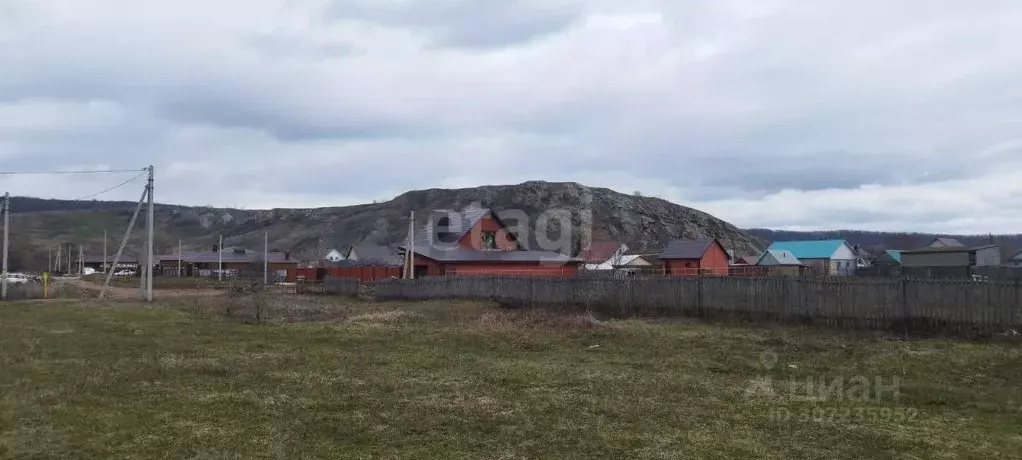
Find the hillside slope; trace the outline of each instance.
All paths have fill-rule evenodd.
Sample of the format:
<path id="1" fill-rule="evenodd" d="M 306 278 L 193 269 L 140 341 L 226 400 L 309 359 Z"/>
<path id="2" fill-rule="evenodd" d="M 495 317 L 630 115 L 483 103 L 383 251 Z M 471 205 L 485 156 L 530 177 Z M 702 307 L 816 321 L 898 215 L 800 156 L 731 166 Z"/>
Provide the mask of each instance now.
<path id="1" fill-rule="evenodd" d="M 627 195 L 603 188 L 591 188 L 580 184 L 532 181 L 520 184 L 458 189 L 432 189 L 407 192 L 387 202 L 341 207 L 306 209 L 243 210 L 159 205 L 155 212 L 157 252 L 172 252 L 180 239 L 185 249 L 204 249 L 216 244 L 219 234 L 225 235 L 225 246 L 262 248 L 264 231 L 269 234 L 271 249 L 290 249 L 303 258 L 320 257 L 326 249 L 364 242 L 395 244 L 406 239 L 409 210 L 423 216 L 436 209 L 459 209 L 475 204 L 501 211 L 515 209 L 523 211 L 534 220 L 542 213 L 554 210 L 571 217 L 576 241 L 580 240 L 587 213 L 591 212 L 593 238 L 623 241 L 638 249 L 660 248 L 674 238 L 717 237 L 729 247 L 742 252 L 764 244 L 732 225 L 703 212 L 656 198 Z M 108 232 L 108 250 L 113 253 L 135 208 L 135 204 L 126 202 L 88 202 L 13 198 L 12 233 L 12 250 L 24 265 L 45 268 L 47 250 L 71 243 L 75 256 L 80 243 L 88 255 L 102 254 L 104 230 Z M 132 253 L 141 247 L 141 219 L 127 248 Z"/>

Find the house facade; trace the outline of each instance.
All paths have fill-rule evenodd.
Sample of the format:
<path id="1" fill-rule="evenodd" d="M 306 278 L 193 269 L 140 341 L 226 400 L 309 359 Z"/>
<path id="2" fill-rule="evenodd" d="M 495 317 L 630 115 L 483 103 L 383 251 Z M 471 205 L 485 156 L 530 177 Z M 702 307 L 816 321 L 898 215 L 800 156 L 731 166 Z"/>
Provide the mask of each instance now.
<path id="1" fill-rule="evenodd" d="M 1005 261 L 1005 265 L 1016 267 L 1022 267 L 1022 252 L 1019 252 L 1013 257 L 1007 261 Z"/>
<path id="2" fill-rule="evenodd" d="M 291 257 L 290 251 L 281 252 L 277 251 L 267 253 L 264 261 L 264 253 L 260 251 L 252 251 L 240 248 L 226 248 L 220 249 L 214 246 L 210 251 L 202 252 L 184 252 L 161 255 L 156 257 L 158 267 L 154 272 L 169 276 L 190 276 L 203 277 L 218 276 L 222 269 L 224 276 L 235 276 L 248 272 L 262 272 L 265 265 L 272 276 L 284 278 L 288 270 L 298 268 L 300 261 Z"/>
<path id="3" fill-rule="evenodd" d="M 978 247 L 929 247 L 920 249 L 901 251 L 901 266 L 906 267 L 960 267 L 1001 265 L 999 245 L 989 245 Z"/>
<path id="4" fill-rule="evenodd" d="M 346 255 L 341 252 L 340 250 L 336 249 L 331 249 L 323 258 L 324 261 L 331 263 L 336 263 L 347 259 Z"/>
<path id="5" fill-rule="evenodd" d="M 725 276 L 729 274 L 729 256 L 723 245 L 715 237 L 705 239 L 690 239 L 674 240 L 658 257 L 663 263 L 663 274 L 670 276 L 687 276 L 710 275 Z"/>
<path id="6" fill-rule="evenodd" d="M 627 245 L 621 243 L 610 241 L 593 241 L 576 256 L 582 261 L 581 269 L 588 270 L 613 270 L 615 266 L 621 264 L 625 255 L 629 249 Z"/>
<path id="7" fill-rule="evenodd" d="M 398 249 L 413 252 L 414 277 L 433 276 L 463 276 L 499 274 L 529 276 L 571 276 L 577 273 L 581 261 L 567 255 L 549 251 L 532 251 L 522 246 L 515 236 L 493 211 L 487 208 L 470 207 L 460 212 L 438 211 L 429 219 L 427 224 L 419 229 L 411 247 L 404 245 Z"/>
<path id="8" fill-rule="evenodd" d="M 787 250 L 779 250 L 775 249 L 765 251 L 757 261 L 755 265 L 765 268 L 767 274 L 777 276 L 801 276 L 803 273 L 803 264 L 793 253 Z"/>
<path id="9" fill-rule="evenodd" d="M 853 248 L 844 240 L 817 240 L 815 241 L 790 241 L 774 242 L 767 250 L 788 251 L 804 265 L 808 267 L 806 274 L 825 276 L 850 276 L 856 274 L 858 263 L 858 257 Z"/>

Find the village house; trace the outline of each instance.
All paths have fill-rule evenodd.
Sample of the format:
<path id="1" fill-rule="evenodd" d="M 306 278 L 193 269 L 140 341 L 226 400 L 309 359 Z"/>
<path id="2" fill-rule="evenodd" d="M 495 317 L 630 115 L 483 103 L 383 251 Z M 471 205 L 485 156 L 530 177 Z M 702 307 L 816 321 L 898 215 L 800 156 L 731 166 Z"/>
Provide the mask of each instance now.
<path id="1" fill-rule="evenodd" d="M 367 243 L 361 243 L 351 248 L 346 257 L 346 260 L 356 262 L 351 265 L 357 265 L 366 266 L 370 265 L 383 266 L 403 266 L 403 258 L 399 249 L 377 244 Z"/>
<path id="2" fill-rule="evenodd" d="M 625 254 L 629 249 L 627 245 L 611 241 L 594 241 L 581 251 L 577 257 L 582 263 L 581 268 L 585 270 L 613 270 L 615 266 L 621 264 Z"/>
<path id="3" fill-rule="evenodd" d="M 966 246 L 958 240 L 953 238 L 939 237 L 934 239 L 928 246 L 932 248 L 961 248 Z"/>
<path id="4" fill-rule="evenodd" d="M 664 263 L 663 270 L 665 275 L 678 276 L 717 275 L 729 275 L 729 257 L 723 245 L 716 238 L 706 238 L 704 239 L 682 239 L 671 242 L 665 250 L 659 255 L 659 259 Z"/>
<path id="5" fill-rule="evenodd" d="M 93 269 L 98 272 L 106 272 L 107 268 L 113 266 L 115 255 L 110 255 L 104 259 L 102 256 L 86 256 L 82 258 L 81 263 L 84 267 Z M 140 265 L 136 257 L 123 254 L 117 262 L 117 266 L 113 267 L 113 271 L 130 270 L 137 272 Z M 74 262 L 74 267 L 78 266 L 79 262 L 76 258 Z"/>
<path id="6" fill-rule="evenodd" d="M 876 276 L 889 277 L 900 276 L 901 270 L 901 264 L 902 250 L 886 250 L 876 255 L 869 272 Z"/>
<path id="7" fill-rule="evenodd" d="M 496 274 L 538 276 L 572 276 L 577 272 L 580 261 L 567 255 L 549 251 L 534 251 L 522 246 L 516 237 L 493 211 L 487 208 L 469 207 L 459 212 L 439 211 L 434 214 L 416 235 L 412 245 L 414 277 L 456 275 L 479 275 Z M 398 248 L 403 252 L 408 250 L 407 244 Z"/>
<path id="8" fill-rule="evenodd" d="M 158 267 L 155 273 L 161 273 L 168 276 L 178 276 L 180 267 L 180 276 L 199 276 L 204 277 L 217 276 L 222 268 L 224 276 L 234 276 L 246 272 L 255 272 L 262 273 L 264 262 L 264 253 L 260 251 L 251 251 L 240 248 L 225 248 L 221 250 L 215 245 L 207 252 L 185 252 L 162 255 L 156 257 Z M 265 255 L 269 271 L 273 276 L 285 277 L 288 269 L 298 268 L 299 261 L 291 257 L 290 251 L 272 251 Z"/>
<path id="9" fill-rule="evenodd" d="M 1016 267 L 1022 267 L 1022 250 L 1013 257 L 1005 262 L 1005 265 Z"/>
<path id="10" fill-rule="evenodd" d="M 858 257 L 853 248 L 844 240 L 812 240 L 810 241 L 785 241 L 772 243 L 767 250 L 788 251 L 804 265 L 808 267 L 811 274 L 833 276 L 848 276 L 857 274 Z"/>
<path id="11" fill-rule="evenodd" d="M 329 263 L 336 263 L 347 259 L 346 255 L 337 249 L 331 249 L 323 258 L 323 260 Z"/>
<path id="12" fill-rule="evenodd" d="M 801 261 L 791 252 L 787 250 L 767 249 L 756 262 L 756 266 L 764 267 L 768 275 L 783 276 L 802 276 L 804 267 Z"/>
<path id="13" fill-rule="evenodd" d="M 957 246 L 932 246 L 918 249 L 901 251 L 901 260 L 902 274 L 906 276 L 930 278 L 963 278 L 970 277 L 972 267 L 991 266 L 1001 265 L 1000 245 L 986 245 L 977 247 Z"/>

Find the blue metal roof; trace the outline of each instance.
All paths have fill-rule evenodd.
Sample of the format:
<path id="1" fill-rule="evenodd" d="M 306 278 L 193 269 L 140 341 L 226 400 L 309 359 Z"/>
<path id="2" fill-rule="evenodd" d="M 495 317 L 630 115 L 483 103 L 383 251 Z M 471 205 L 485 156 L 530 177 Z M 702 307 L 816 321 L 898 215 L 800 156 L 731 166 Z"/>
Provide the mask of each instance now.
<path id="1" fill-rule="evenodd" d="M 896 262 L 901 263 L 901 259 L 902 251 L 900 250 L 886 250 L 886 252 L 890 257 L 896 261 Z"/>
<path id="2" fill-rule="evenodd" d="M 828 259 L 844 244 L 846 244 L 845 240 L 820 240 L 816 241 L 794 241 L 774 242 L 767 250 L 790 251 L 797 259 Z"/>

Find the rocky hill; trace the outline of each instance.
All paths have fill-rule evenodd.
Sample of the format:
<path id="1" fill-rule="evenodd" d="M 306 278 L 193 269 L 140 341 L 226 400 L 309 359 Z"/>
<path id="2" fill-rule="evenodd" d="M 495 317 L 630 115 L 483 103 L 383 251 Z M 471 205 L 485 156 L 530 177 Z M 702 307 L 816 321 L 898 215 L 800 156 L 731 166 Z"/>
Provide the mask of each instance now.
<path id="1" fill-rule="evenodd" d="M 623 241 L 638 249 L 656 249 L 675 238 L 718 237 L 728 247 L 743 252 L 763 245 L 762 241 L 748 235 L 732 225 L 703 212 L 656 198 L 627 195 L 603 188 L 593 188 L 575 183 L 555 183 L 534 181 L 520 184 L 459 189 L 432 189 L 407 192 L 387 202 L 341 207 L 307 209 L 244 210 L 158 205 L 155 214 L 157 252 L 172 252 L 180 239 L 185 249 L 204 249 L 216 244 L 219 235 L 223 234 L 225 246 L 262 248 L 264 232 L 268 232 L 271 249 L 289 249 L 304 258 L 320 257 L 326 249 L 365 242 L 396 245 L 406 238 L 409 210 L 421 216 L 438 209 L 459 209 L 475 204 L 501 211 L 521 210 L 533 220 L 544 213 L 567 216 L 571 219 L 575 241 L 581 240 L 584 228 L 591 227 L 593 238 Z M 109 252 L 114 252 L 135 207 L 135 203 L 117 202 L 45 200 L 14 197 L 13 202 L 12 227 L 12 253 L 21 265 L 44 268 L 48 250 L 73 244 L 75 256 L 80 243 L 88 256 L 102 254 L 104 230 L 108 232 Z M 127 248 L 131 253 L 141 248 L 141 219 Z"/>

